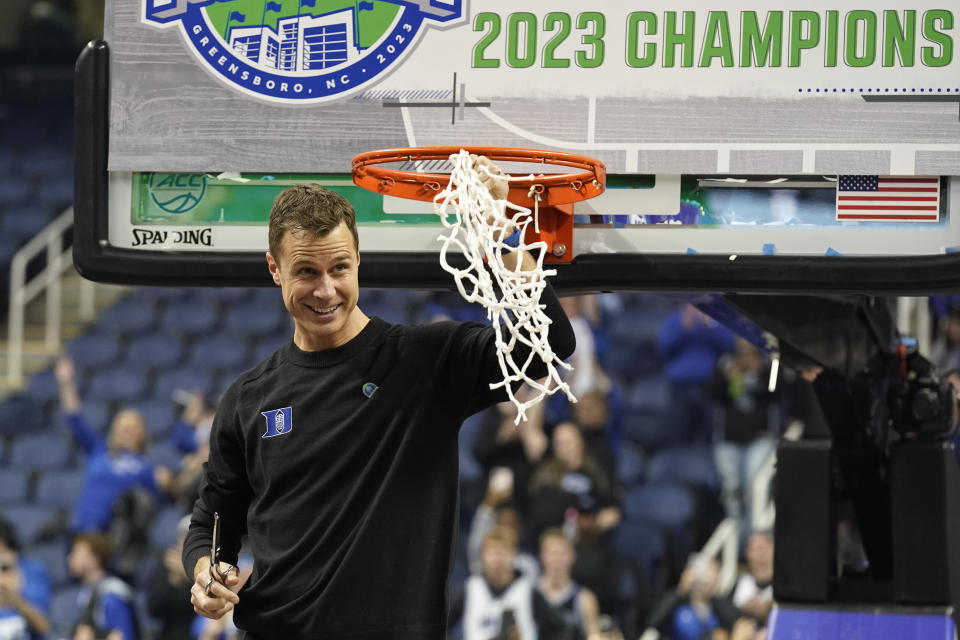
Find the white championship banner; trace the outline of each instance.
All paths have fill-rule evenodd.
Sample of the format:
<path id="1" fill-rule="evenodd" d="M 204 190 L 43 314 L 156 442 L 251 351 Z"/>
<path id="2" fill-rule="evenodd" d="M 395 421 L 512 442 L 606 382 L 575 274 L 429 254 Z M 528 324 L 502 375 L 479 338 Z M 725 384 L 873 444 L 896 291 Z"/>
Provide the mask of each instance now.
<path id="1" fill-rule="evenodd" d="M 604 161 L 611 173 L 679 173 L 941 175 L 960 174 L 960 76 L 957 61 L 960 11 L 932 2 L 902 0 L 886 6 L 854 1 L 720 3 L 695 0 L 638 4 L 617 0 L 598 5 L 564 0 L 549 3 L 497 0 L 114 0 L 105 36 L 111 48 L 111 171 L 233 171 L 346 172 L 354 154 L 379 148 L 455 144 L 549 148 L 587 154 Z"/>

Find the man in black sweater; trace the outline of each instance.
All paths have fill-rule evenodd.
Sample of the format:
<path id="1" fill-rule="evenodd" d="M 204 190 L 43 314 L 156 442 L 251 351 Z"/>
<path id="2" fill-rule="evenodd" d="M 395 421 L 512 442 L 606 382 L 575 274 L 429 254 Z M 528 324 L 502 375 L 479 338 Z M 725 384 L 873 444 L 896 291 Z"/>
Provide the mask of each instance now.
<path id="1" fill-rule="evenodd" d="M 445 636 L 447 608 L 446 587 L 452 563 L 458 480 L 457 434 L 464 418 L 505 398 L 503 390 L 490 391 L 489 384 L 500 380 L 493 328 L 475 323 L 440 323 L 422 326 L 392 325 L 357 308 L 359 252 L 354 210 L 344 198 L 315 185 L 299 185 L 280 193 L 270 214 L 268 266 L 295 324 L 293 340 L 235 381 L 223 397 L 211 434 L 210 451 L 183 551 L 184 569 L 194 577 L 190 598 L 198 614 L 217 619 L 235 607 L 234 620 L 247 639 L 362 640 L 439 640 Z M 559 358 L 567 358 L 575 348 L 573 332 L 550 286 L 541 297 L 551 321 L 550 344 Z M 228 563 L 235 564 L 244 532 L 254 557 L 253 574 L 238 595 L 227 589 L 238 582 Z M 220 515 L 221 562 L 211 571 L 209 553 L 215 512 Z M 491 179 L 486 182 L 495 197 L 506 197 L 506 183 Z M 533 267 L 532 255 L 514 252 L 525 268 Z"/>

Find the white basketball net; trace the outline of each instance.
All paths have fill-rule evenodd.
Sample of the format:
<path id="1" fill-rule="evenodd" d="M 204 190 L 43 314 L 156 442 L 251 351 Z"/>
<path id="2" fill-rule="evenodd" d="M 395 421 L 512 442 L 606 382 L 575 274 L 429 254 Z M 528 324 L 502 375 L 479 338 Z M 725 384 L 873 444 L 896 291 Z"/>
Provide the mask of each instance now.
<path id="1" fill-rule="evenodd" d="M 573 369 L 554 354 L 548 341 L 550 321 L 540 300 L 548 276 L 556 275 L 556 270 L 542 268 L 547 247 L 545 242 L 524 243 L 523 239 L 530 224 L 537 226 L 537 211 L 492 198 L 468 152 L 462 151 L 449 157 L 453 167 L 448 185 L 434 197 L 435 210 L 450 233 L 437 238 L 444 243 L 439 253 L 441 266 L 454 276 L 457 288 L 464 300 L 484 306 L 495 332 L 497 353 L 503 380 L 489 385 L 491 389 L 504 388 L 510 400 L 517 408 L 516 424 L 526 419 L 526 410 L 547 396 L 562 390 L 573 403 L 576 399 L 562 377 L 560 371 Z M 503 263 L 505 253 L 517 253 L 528 250 L 536 261 L 535 269 L 523 270 L 521 255 L 516 256 L 516 267 L 511 269 Z M 547 365 L 547 378 L 542 382 L 527 375 L 528 367 L 538 359 Z M 447 252 L 460 249 L 469 264 L 465 269 L 456 268 L 447 261 Z M 521 400 L 513 393 L 522 381 L 534 391 L 529 399 Z M 530 352 L 519 362 L 514 359 L 514 349 L 519 344 L 525 345 Z M 521 240 L 516 248 L 503 242 L 517 229 Z M 491 175 L 482 165 L 479 170 Z"/>

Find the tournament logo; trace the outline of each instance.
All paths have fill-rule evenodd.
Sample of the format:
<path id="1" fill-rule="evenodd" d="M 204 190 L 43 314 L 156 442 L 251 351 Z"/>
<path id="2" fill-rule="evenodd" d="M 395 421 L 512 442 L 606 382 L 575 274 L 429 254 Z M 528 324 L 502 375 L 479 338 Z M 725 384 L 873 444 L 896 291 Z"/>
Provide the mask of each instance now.
<path id="1" fill-rule="evenodd" d="M 179 25 L 190 48 L 203 64 L 221 80 L 252 96 L 285 103 L 311 103 L 336 99 L 366 87 L 387 74 L 416 43 L 428 27 L 445 28 L 460 22 L 464 16 L 464 0 L 142 0 L 142 22 L 163 28 Z"/>
<path id="2" fill-rule="evenodd" d="M 173 214 L 180 214 L 188 212 L 198 205 L 205 192 L 206 184 L 206 176 L 202 174 L 180 173 L 153 173 L 149 178 L 148 188 L 152 201 L 164 211 Z"/>

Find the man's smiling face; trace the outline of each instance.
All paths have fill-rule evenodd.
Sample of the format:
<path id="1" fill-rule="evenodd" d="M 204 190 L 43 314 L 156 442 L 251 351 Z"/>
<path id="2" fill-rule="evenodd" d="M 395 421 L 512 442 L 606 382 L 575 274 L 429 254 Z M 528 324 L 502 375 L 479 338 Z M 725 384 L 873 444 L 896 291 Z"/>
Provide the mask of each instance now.
<path id="1" fill-rule="evenodd" d="M 275 283 L 281 287 L 284 303 L 295 322 L 294 343 L 304 351 L 315 351 L 337 347 L 347 342 L 358 334 L 368 320 L 357 307 L 359 291 L 358 277 L 359 255 L 353 236 L 346 224 L 342 223 L 329 233 L 320 237 L 304 232 L 294 234 L 288 231 L 284 234 L 278 256 L 267 253 L 268 266 Z"/>

